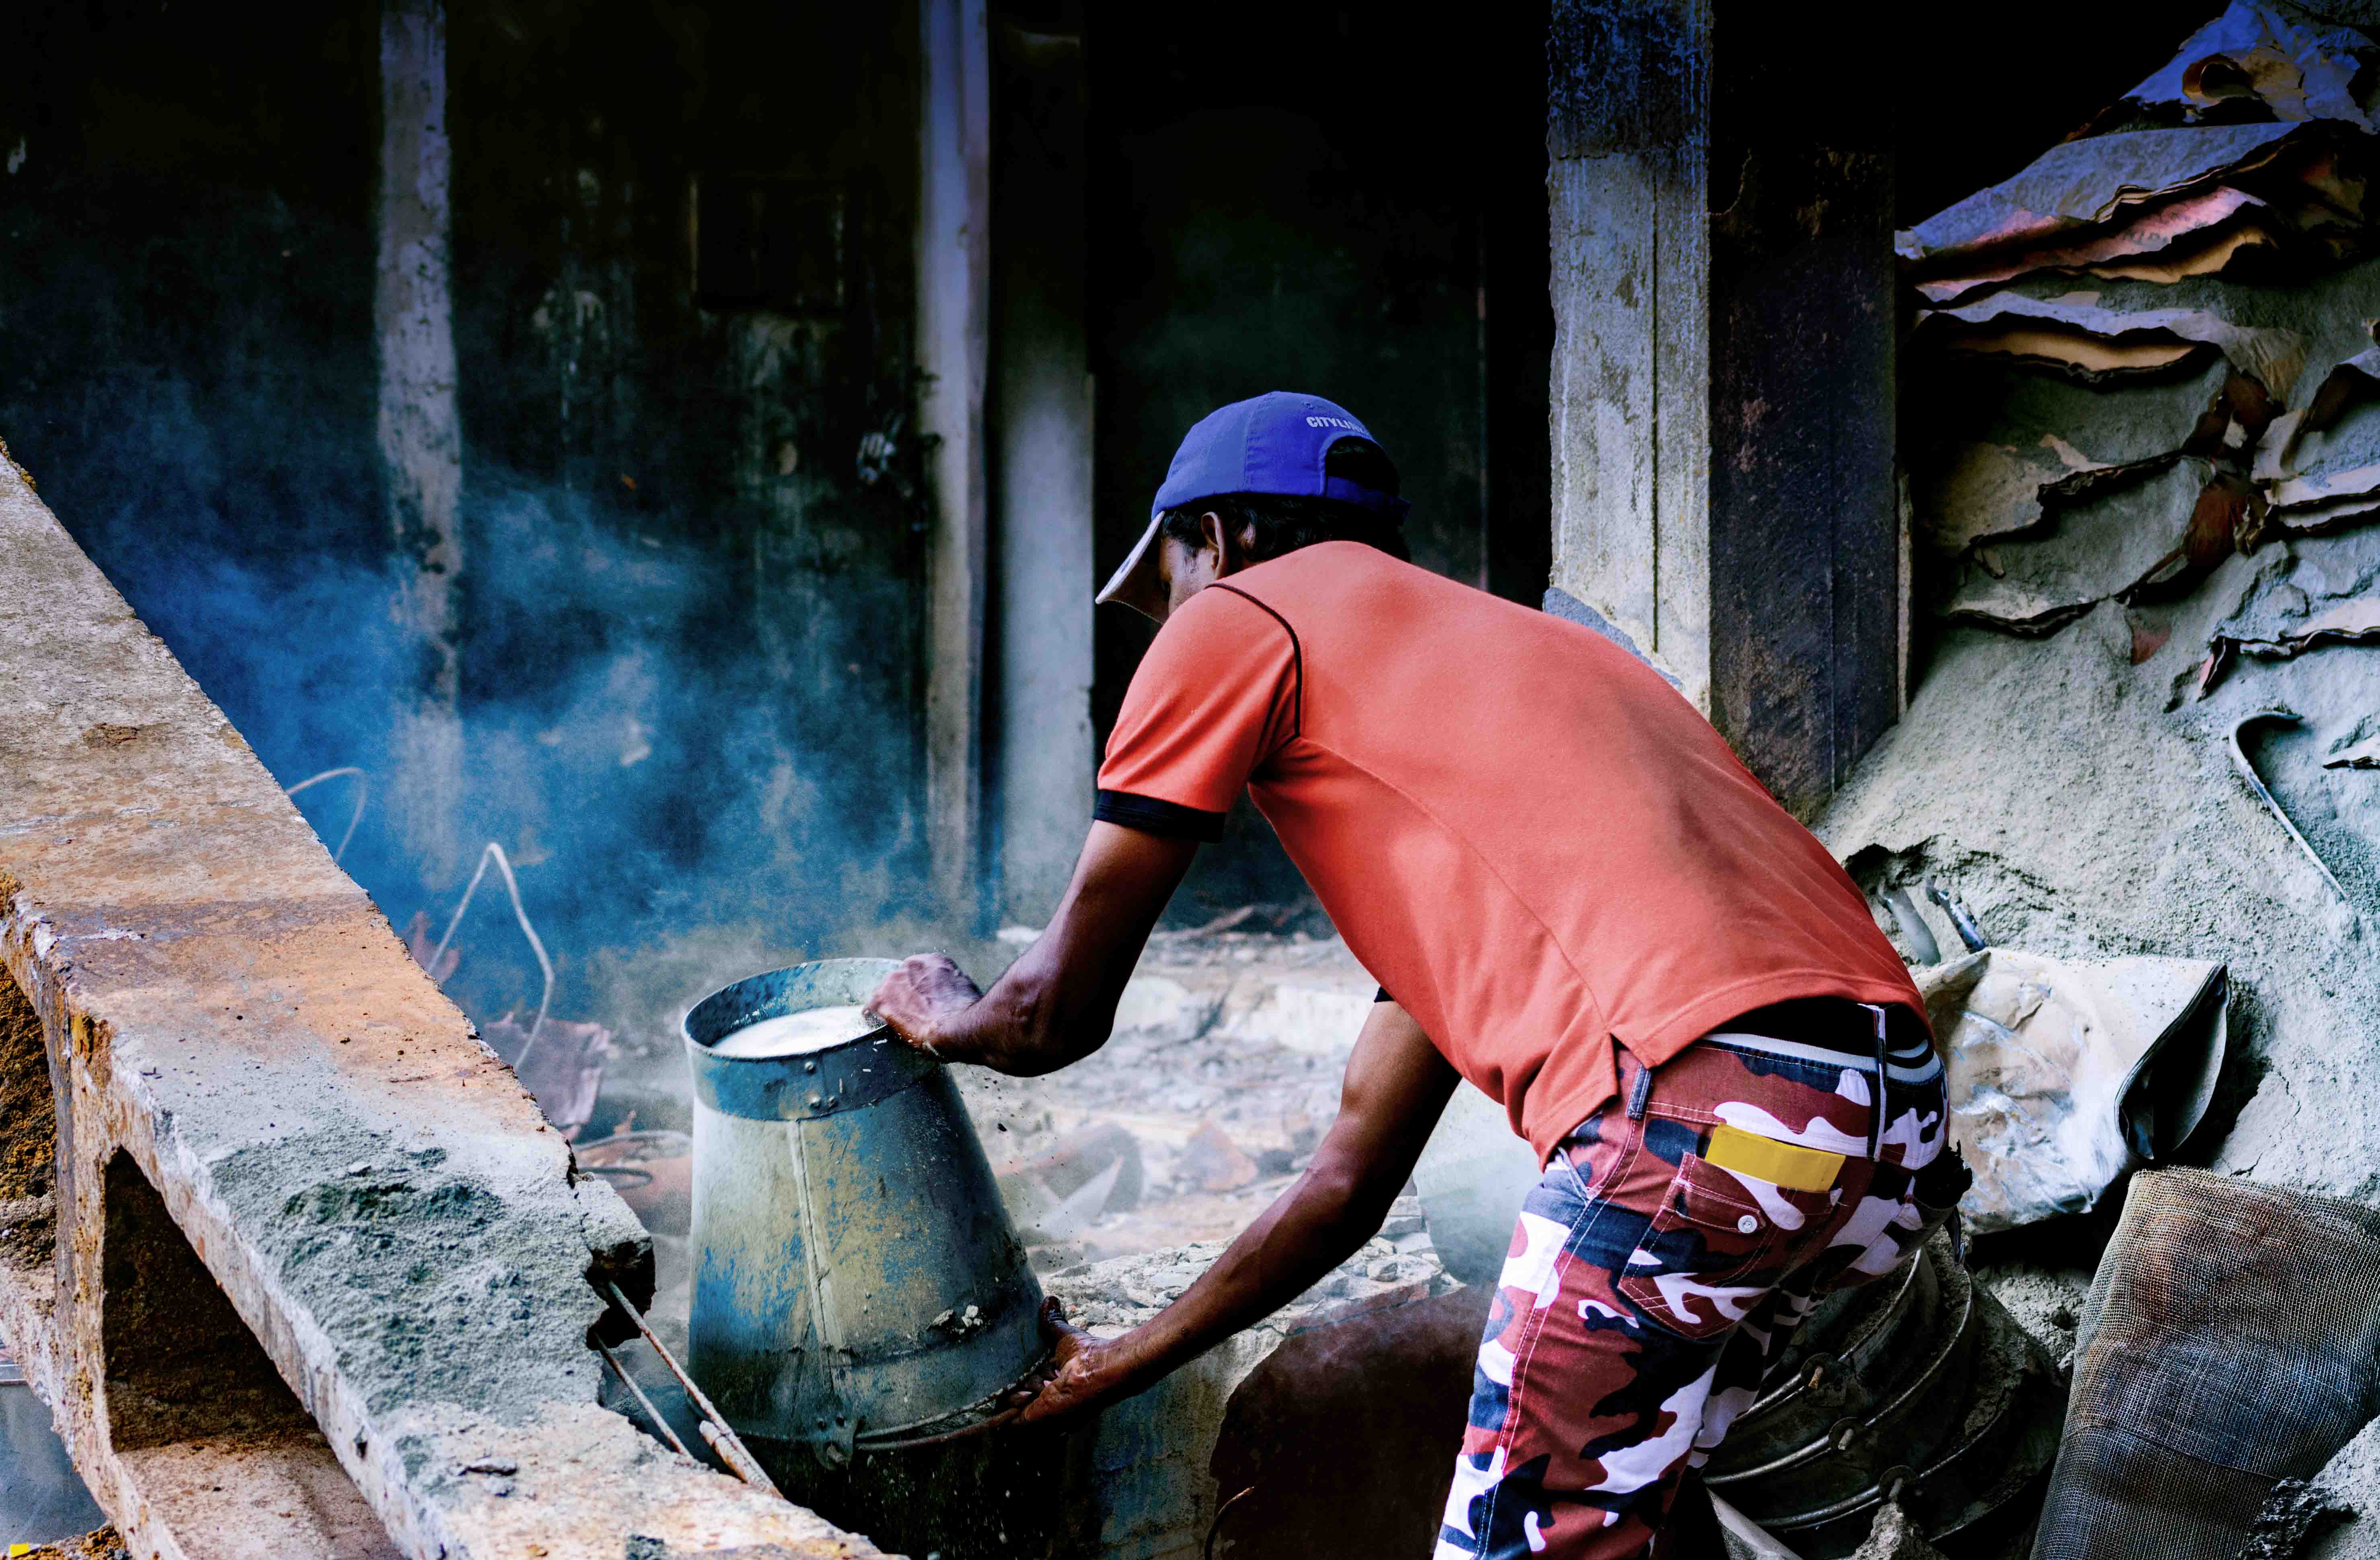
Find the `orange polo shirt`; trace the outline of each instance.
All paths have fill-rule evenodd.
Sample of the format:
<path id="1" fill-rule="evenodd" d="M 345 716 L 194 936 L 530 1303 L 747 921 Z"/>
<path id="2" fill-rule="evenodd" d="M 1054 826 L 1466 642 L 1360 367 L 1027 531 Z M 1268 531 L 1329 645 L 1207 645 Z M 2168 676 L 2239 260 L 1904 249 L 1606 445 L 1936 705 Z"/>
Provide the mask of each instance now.
<path id="1" fill-rule="evenodd" d="M 1923 1009 L 1909 976 L 1852 881 L 1823 846 L 1767 794 L 1706 720 L 1650 668 L 1589 629 L 1460 585 L 1355 542 L 1309 546 L 1228 576 L 1172 613 L 1135 672 L 1099 773 L 1099 817 L 1133 828 L 1212 839 L 1245 785 L 1354 953 L 1463 1076 L 1499 1102 L 1541 1157 L 1616 1092 L 1615 1041 L 1655 1064 L 1742 1012 L 1792 998 L 1835 997 Z"/>

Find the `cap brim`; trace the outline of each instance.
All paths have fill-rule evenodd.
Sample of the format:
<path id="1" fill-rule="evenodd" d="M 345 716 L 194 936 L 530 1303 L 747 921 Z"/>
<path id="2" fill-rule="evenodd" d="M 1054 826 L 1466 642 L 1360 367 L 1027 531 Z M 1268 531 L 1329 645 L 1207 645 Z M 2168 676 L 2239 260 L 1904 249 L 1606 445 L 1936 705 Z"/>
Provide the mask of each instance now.
<path id="1" fill-rule="evenodd" d="M 1166 597 L 1165 586 L 1160 574 L 1159 537 L 1163 516 L 1153 516 L 1148 527 L 1125 560 L 1094 598 L 1097 604 L 1119 603 L 1132 608 L 1156 622 L 1162 622 Z"/>

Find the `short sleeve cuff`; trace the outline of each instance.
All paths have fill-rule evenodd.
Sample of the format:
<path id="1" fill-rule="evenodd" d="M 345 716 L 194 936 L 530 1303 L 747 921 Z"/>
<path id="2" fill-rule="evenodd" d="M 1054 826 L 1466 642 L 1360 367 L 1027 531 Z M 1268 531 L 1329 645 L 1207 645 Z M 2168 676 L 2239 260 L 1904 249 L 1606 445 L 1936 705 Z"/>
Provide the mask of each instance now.
<path id="1" fill-rule="evenodd" d="M 1095 819 L 1160 836 L 1215 842 L 1223 839 L 1226 814 L 1198 810 L 1163 800 L 1118 791 L 1099 790 L 1094 812 Z"/>

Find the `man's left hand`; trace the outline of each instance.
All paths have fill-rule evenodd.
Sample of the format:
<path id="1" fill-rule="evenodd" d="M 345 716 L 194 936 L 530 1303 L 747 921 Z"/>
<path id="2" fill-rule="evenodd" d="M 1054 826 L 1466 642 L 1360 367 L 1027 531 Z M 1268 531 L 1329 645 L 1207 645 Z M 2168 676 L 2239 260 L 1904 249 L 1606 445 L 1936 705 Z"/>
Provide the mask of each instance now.
<path id="1" fill-rule="evenodd" d="M 974 982 L 948 957 L 937 954 L 911 956 L 883 981 L 867 1007 L 905 1042 L 931 1055 L 940 1055 L 934 1044 L 939 1024 L 971 1008 L 983 995 Z"/>

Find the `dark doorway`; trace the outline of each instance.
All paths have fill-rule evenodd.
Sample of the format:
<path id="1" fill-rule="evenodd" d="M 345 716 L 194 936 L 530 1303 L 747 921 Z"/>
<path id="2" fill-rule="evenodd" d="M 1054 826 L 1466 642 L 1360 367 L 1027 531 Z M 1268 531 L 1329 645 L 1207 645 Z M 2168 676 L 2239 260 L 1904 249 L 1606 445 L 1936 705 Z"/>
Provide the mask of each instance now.
<path id="1" fill-rule="evenodd" d="M 1192 27 L 1169 12 L 1101 7 L 1090 18 L 1085 45 L 1090 100 L 1090 344 L 1097 385 L 1098 562 L 1103 578 L 1137 538 L 1173 448 L 1191 423 L 1220 404 L 1278 387 L 1337 399 L 1367 422 L 1396 458 L 1414 510 L 1407 530 L 1417 563 L 1536 606 L 1548 570 L 1547 395 L 1552 326 L 1548 293 L 1543 15 L 1506 6 L 1453 28 L 1384 27 L 1378 12 L 1350 6 L 1232 0 L 1202 10 Z M 1239 902 L 1295 900 L 1305 889 L 1261 820 L 1243 804 L 1222 846 L 1206 850 L 1171 915 L 1196 922 Z M 1102 743 L 1150 633 L 1142 619 L 1112 607 L 1099 613 L 1094 723 Z"/>

